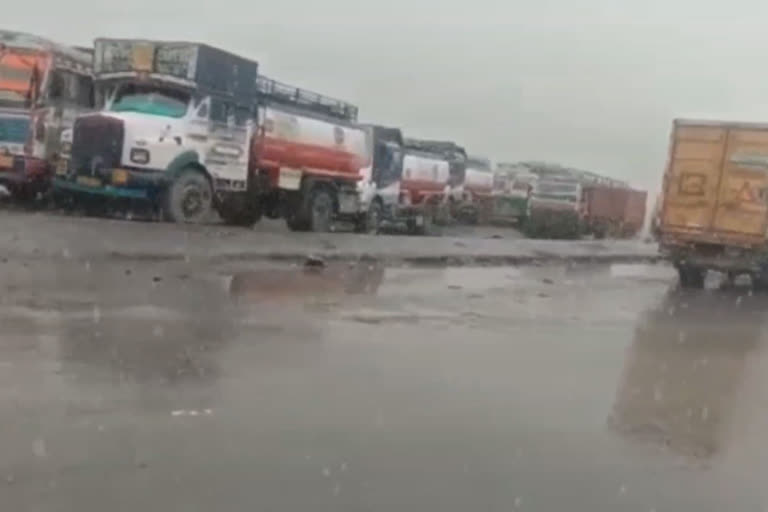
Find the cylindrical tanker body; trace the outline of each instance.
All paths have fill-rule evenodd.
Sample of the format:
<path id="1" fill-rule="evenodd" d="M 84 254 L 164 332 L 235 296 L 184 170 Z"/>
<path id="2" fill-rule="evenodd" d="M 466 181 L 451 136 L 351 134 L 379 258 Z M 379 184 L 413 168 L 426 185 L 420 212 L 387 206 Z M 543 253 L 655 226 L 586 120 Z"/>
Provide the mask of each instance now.
<path id="1" fill-rule="evenodd" d="M 488 196 L 492 193 L 494 177 L 491 163 L 489 159 L 478 157 L 468 157 L 464 185 L 465 193 L 477 196 Z"/>
<path id="2" fill-rule="evenodd" d="M 403 175 L 401 185 L 401 194 L 408 197 L 410 203 L 415 204 L 421 203 L 430 198 L 443 195 L 450 176 L 449 162 L 439 156 L 413 150 L 407 150 L 404 157 L 403 168 Z"/>
<path id="3" fill-rule="evenodd" d="M 325 176 L 353 182 L 362 179 L 361 171 L 370 166 L 370 145 L 366 130 L 355 124 L 329 118 L 325 119 L 277 106 L 265 106 L 261 112 L 261 128 L 253 143 L 251 161 L 261 174 L 267 176 L 270 189 L 298 190 L 304 176 Z"/>

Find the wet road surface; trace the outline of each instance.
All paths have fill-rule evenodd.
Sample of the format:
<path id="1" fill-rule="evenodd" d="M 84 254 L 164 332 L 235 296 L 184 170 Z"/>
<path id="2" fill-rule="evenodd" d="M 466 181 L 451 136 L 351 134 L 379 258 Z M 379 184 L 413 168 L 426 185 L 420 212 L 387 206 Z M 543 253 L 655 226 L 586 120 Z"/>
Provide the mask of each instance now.
<path id="1" fill-rule="evenodd" d="M 308 254 L 320 254 L 327 258 L 343 259 L 367 254 L 386 259 L 391 263 L 503 265 L 534 261 L 584 260 L 605 262 L 628 261 L 649 261 L 659 256 L 656 245 L 634 240 L 591 240 L 578 241 L 521 239 L 515 229 L 500 227 L 453 227 L 445 229 L 447 235 L 425 237 L 396 235 L 372 236 L 349 233 L 291 233 L 278 221 L 266 221 L 251 229 L 214 225 L 176 225 L 165 223 L 60 216 L 49 213 L 33 213 L 4 211 L 0 218 L 0 262 L 6 257 L 41 260 L 76 259 L 91 260 L 140 259 L 150 262 L 166 261 L 189 262 L 257 261 L 261 260 L 301 262 Z"/>
<path id="2" fill-rule="evenodd" d="M 667 267 L 639 265 L 437 269 L 386 268 L 372 261 L 353 266 L 333 262 L 323 269 L 236 263 L 203 268 L 192 262 L 86 262 L 63 259 L 57 262 L 6 260 L 0 280 L 0 493 L 4 510 L 35 511 L 270 511 L 509 510 L 762 511 L 768 504 L 764 483 L 766 406 L 764 331 L 768 299 L 741 289 L 685 293 L 675 290 L 673 273 Z"/>

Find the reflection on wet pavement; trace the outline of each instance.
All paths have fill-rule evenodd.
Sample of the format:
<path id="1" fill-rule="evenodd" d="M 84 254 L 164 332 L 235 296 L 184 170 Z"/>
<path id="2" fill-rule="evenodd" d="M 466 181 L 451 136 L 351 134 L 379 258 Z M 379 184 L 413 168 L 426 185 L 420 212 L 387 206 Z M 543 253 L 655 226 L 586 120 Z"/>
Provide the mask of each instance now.
<path id="1" fill-rule="evenodd" d="M 689 292 L 673 289 L 667 293 L 659 306 L 641 317 L 625 362 L 624 372 L 610 423 L 625 436 L 654 443 L 675 453 L 690 456 L 709 458 L 726 449 L 727 433 L 743 380 L 747 361 L 762 342 L 762 335 L 768 309 L 768 297 L 753 295 L 744 290 L 709 292 Z"/>
<path id="2" fill-rule="evenodd" d="M 0 302 L 0 490 L 9 510 L 355 510 L 691 510 L 763 510 L 763 486 L 743 475 L 762 466 L 744 455 L 762 438 L 755 435 L 750 389 L 759 388 L 759 366 L 749 369 L 761 346 L 767 299 L 736 290 L 683 293 L 671 289 L 674 274 L 664 267 L 565 267 L 433 269 L 387 268 L 366 260 L 354 263 L 256 268 L 242 263 L 215 269 L 168 263 L 126 268 L 124 264 L 74 265 L 9 274 L 0 280 L 5 296 Z M 708 466 L 680 465 L 676 455 L 708 460 Z"/>

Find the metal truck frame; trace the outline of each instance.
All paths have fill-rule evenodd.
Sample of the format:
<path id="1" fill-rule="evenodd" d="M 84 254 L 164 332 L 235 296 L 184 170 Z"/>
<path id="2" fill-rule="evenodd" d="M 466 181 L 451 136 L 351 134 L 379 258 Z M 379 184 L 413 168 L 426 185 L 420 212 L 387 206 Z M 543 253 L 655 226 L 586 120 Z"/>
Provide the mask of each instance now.
<path id="1" fill-rule="evenodd" d="M 91 56 L 87 49 L 74 48 L 52 42 L 46 39 L 26 33 L 0 30 L 0 183 L 16 198 L 24 200 L 34 199 L 49 190 L 54 170 L 69 151 L 69 144 L 61 139 L 62 132 L 71 128 L 77 115 L 93 109 L 93 87 L 91 71 Z"/>

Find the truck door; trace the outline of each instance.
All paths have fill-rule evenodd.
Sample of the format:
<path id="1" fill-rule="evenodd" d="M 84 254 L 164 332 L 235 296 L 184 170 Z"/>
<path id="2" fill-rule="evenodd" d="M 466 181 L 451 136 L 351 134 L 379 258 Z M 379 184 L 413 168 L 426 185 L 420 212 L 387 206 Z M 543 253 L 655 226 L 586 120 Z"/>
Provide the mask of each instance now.
<path id="1" fill-rule="evenodd" d="M 382 200 L 385 208 L 389 213 L 393 213 L 393 208 L 397 205 L 400 193 L 400 183 L 402 178 L 403 168 L 403 153 L 401 149 L 397 144 L 388 142 L 376 142 L 374 149 L 374 180 L 376 185 L 377 193 Z"/>
<path id="2" fill-rule="evenodd" d="M 715 230 L 725 232 L 756 236 L 763 236 L 766 232 L 766 223 L 768 212 L 768 204 L 766 197 L 768 182 L 768 130 L 759 130 L 735 128 L 728 131 L 727 144 L 718 194 L 717 207 L 713 222 Z"/>

